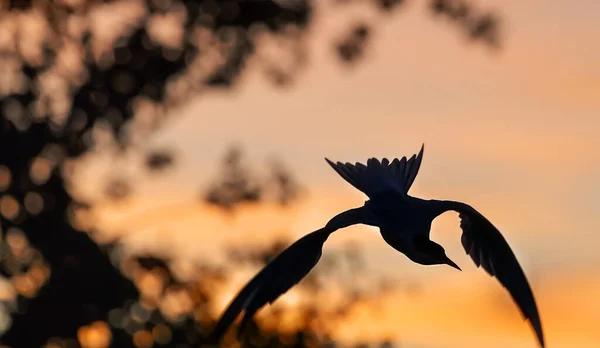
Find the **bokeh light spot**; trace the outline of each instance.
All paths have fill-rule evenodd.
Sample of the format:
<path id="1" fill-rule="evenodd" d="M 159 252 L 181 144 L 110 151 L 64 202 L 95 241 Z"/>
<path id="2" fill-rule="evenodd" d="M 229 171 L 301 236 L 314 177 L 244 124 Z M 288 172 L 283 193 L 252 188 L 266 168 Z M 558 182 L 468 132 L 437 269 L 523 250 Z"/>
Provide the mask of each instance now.
<path id="1" fill-rule="evenodd" d="M 47 182 L 50 176 L 52 168 L 50 161 L 48 159 L 41 157 L 36 157 L 33 161 L 31 165 L 30 172 L 30 177 L 33 183 L 37 185 L 42 185 Z"/>
<path id="2" fill-rule="evenodd" d="M 101 321 L 97 321 L 87 326 L 84 326 L 79 329 L 77 334 L 80 345 L 84 348 L 104 348 L 109 346 L 112 339 L 112 335 L 110 330 L 108 326 L 105 322 Z"/>
<path id="3" fill-rule="evenodd" d="M 136 302 L 136 303 L 132 305 L 130 310 L 130 314 L 133 320 L 137 321 L 135 322 L 143 323 L 149 320 L 151 314 L 150 312 L 141 306 L 140 302 Z"/>
<path id="4" fill-rule="evenodd" d="M 37 215 L 38 214 L 43 210 L 44 204 L 42 196 L 39 193 L 35 192 L 28 192 L 25 197 L 24 202 L 25 209 L 31 214 L 33 215 Z"/>
<path id="5" fill-rule="evenodd" d="M 6 241 L 10 248 L 13 255 L 17 257 L 21 256 L 25 251 L 28 246 L 28 242 L 23 231 L 15 227 L 11 227 L 13 228 L 8 229 L 6 235 Z"/>
<path id="6" fill-rule="evenodd" d="M 145 297 L 153 300 L 158 301 L 163 292 L 165 284 L 164 283 L 164 277 L 161 272 L 161 271 L 157 269 L 153 269 L 152 271 L 142 274 L 139 279 L 138 286 Z"/>
<path id="7" fill-rule="evenodd" d="M 172 334 L 171 329 L 167 326 L 163 324 L 159 324 L 153 328 L 152 333 L 155 342 L 159 344 L 164 345 L 168 344 L 171 340 Z"/>
<path id="8" fill-rule="evenodd" d="M 8 167 L 4 166 L 5 165 L 0 165 L 0 192 L 3 191 L 7 190 L 10 185 L 11 181 L 11 173 Z"/>
<path id="9" fill-rule="evenodd" d="M 181 316 L 192 311 L 193 307 L 193 304 L 188 292 L 184 289 L 167 289 L 163 297 L 162 301 L 160 305 L 160 310 L 164 316 L 172 320 L 175 320 Z"/>
<path id="10" fill-rule="evenodd" d="M 120 329 L 124 327 L 126 312 L 121 308 L 116 308 L 111 310 L 108 314 L 108 321 L 111 326 L 115 328 Z"/>
<path id="11" fill-rule="evenodd" d="M 153 343 L 153 337 L 151 333 L 149 331 L 145 330 L 138 330 L 133 336 L 133 340 L 136 347 L 143 348 L 147 348 L 152 347 Z"/>
<path id="12" fill-rule="evenodd" d="M 9 195 L 6 195 L 0 198 L 0 212 L 6 219 L 11 220 L 15 219 L 19 214 L 20 210 L 20 206 L 16 199 Z"/>
<path id="13" fill-rule="evenodd" d="M 50 269 L 45 265 L 41 264 L 37 264 L 33 266 L 29 269 L 28 273 L 31 278 L 36 284 L 38 288 L 42 286 L 46 281 L 49 277 L 50 273 Z"/>
<path id="14" fill-rule="evenodd" d="M 32 298 L 36 293 L 38 288 L 33 278 L 27 274 L 24 275 L 17 275 L 12 278 L 12 282 L 14 287 L 19 294 L 25 297 Z"/>

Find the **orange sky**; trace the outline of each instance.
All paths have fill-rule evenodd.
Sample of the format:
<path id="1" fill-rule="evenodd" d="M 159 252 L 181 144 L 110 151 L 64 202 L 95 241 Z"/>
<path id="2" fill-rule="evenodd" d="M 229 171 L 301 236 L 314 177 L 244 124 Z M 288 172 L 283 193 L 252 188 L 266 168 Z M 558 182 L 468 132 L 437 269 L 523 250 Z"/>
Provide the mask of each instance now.
<path id="1" fill-rule="evenodd" d="M 430 19 L 417 1 L 398 13 L 397 19 L 377 23 L 367 59 L 349 73 L 331 58 L 331 40 L 349 19 L 372 18 L 372 12 L 358 10 L 350 15 L 318 15 L 310 43 L 310 65 L 289 91 L 276 90 L 257 72 L 249 72 L 234 93 L 209 92 L 192 101 L 149 143 L 173 145 L 179 153 L 176 171 L 156 178 L 139 176 L 136 196 L 126 205 L 102 207 L 98 216 L 108 233 L 134 229 L 136 233 L 127 233 L 128 246 L 135 247 L 165 247 L 176 250 L 182 261 L 213 256 L 215 247 L 226 242 L 267 242 L 279 231 L 289 231 L 295 237 L 315 230 L 340 210 L 360 205 L 365 199 L 326 165 L 323 157 L 345 161 L 365 161 L 368 156 L 397 157 L 414 153 L 425 143 L 424 161 L 411 193 L 425 197 L 462 200 L 476 207 L 503 232 L 531 280 L 539 306 L 549 348 L 596 347 L 600 339 L 593 323 L 600 318 L 599 246 L 600 144 L 600 51 L 600 31 L 597 23 L 598 1 L 481 1 L 481 8 L 498 8 L 505 18 L 506 44 L 501 54 L 490 54 L 482 45 L 469 45 L 449 24 Z M 368 309 L 356 313 L 338 337 L 351 340 L 385 334 L 410 347 L 536 347 L 534 336 L 501 286 L 473 265 L 460 246 L 457 216 L 448 213 L 434 223 L 433 238 L 445 246 L 449 254 L 465 271 L 460 273 L 447 267 L 419 267 L 389 248 L 371 228 L 354 227 L 335 235 L 325 248 L 333 248 L 350 239 L 362 243 L 369 267 L 387 277 L 416 277 L 424 286 L 424 295 L 417 300 L 394 295 L 385 299 L 385 311 L 373 315 Z M 309 196 L 291 210 L 284 212 L 276 208 L 246 209 L 232 222 L 196 202 L 198 190 L 216 173 L 215 165 L 231 142 L 243 143 L 253 164 L 272 154 L 283 157 L 309 190 Z M 84 190 L 92 192 L 105 165 L 83 167 Z M 99 162 L 111 163 L 109 155 Z"/>

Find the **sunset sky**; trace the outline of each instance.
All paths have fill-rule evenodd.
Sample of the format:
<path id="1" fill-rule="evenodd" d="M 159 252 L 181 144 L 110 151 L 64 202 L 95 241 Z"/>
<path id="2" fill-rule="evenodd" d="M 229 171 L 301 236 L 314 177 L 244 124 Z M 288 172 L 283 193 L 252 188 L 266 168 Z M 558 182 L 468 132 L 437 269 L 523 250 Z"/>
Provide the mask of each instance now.
<path id="1" fill-rule="evenodd" d="M 234 92 L 206 92 L 173 113 L 172 121 L 151 140 L 149 146 L 167 145 L 176 149 L 178 164 L 169 175 L 137 178 L 136 195 L 125 204 L 102 204 L 97 212 L 107 234 L 123 233 L 130 248 L 167 248 L 176 252 L 182 262 L 219 257 L 214 251 L 226 243 L 266 243 L 282 232 L 295 239 L 316 229 L 341 210 L 361 205 L 366 198 L 338 176 L 323 159 L 364 162 L 369 156 L 394 158 L 414 154 L 425 143 L 424 160 L 411 193 L 420 197 L 461 200 L 472 205 L 492 221 L 508 239 L 529 278 L 537 300 L 549 348 L 597 347 L 600 337 L 596 327 L 600 319 L 600 216 L 600 36 L 598 1 L 477 1 L 481 9 L 497 9 L 503 16 L 504 49 L 496 54 L 482 45 L 468 42 L 452 24 L 432 18 L 423 2 L 411 1 L 391 18 L 376 23 L 365 61 L 351 70 L 339 65 L 332 54 L 331 42 L 350 21 L 379 18 L 373 13 L 358 8 L 352 13 L 333 13 L 321 6 L 310 38 L 310 64 L 289 90 L 276 89 L 257 71 L 250 69 Z M 386 245 L 374 229 L 356 226 L 336 233 L 326 245 L 325 252 L 350 240 L 360 242 L 371 269 L 383 277 L 419 279 L 424 294 L 416 299 L 400 294 L 387 296 L 383 311 L 375 313 L 367 306 L 354 312 L 338 335 L 343 341 L 388 336 L 408 347 L 536 347 L 535 337 L 502 287 L 482 270 L 477 269 L 461 247 L 458 217 L 449 213 L 435 221 L 432 236 L 463 269 L 462 273 L 447 267 L 426 267 L 415 265 Z M 198 193 L 217 173 L 220 158 L 231 143 L 243 144 L 251 164 L 262 164 L 270 155 L 281 157 L 308 190 L 308 195 L 292 209 L 282 210 L 276 207 L 246 208 L 232 221 L 199 203 Z M 83 189 L 93 191 L 102 176 L 94 165 L 83 171 Z"/>

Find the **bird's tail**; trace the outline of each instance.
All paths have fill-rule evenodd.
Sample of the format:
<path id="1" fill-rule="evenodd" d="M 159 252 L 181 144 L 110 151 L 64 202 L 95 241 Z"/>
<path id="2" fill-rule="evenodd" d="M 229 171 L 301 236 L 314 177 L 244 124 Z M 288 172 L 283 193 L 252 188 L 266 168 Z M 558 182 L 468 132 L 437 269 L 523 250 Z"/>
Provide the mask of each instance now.
<path id="1" fill-rule="evenodd" d="M 407 193 L 416 177 L 422 161 L 424 147 L 424 143 L 418 155 L 413 155 L 409 160 L 405 156 L 400 159 L 395 158 L 391 163 L 387 158 L 383 158 L 380 162 L 377 158 L 369 158 L 366 165 L 357 162 L 355 164 L 339 162 L 335 163 L 326 158 L 325 159 L 328 163 L 339 175 L 356 188 L 366 194 L 367 196 L 372 197 L 383 191 L 398 189 L 404 193 Z"/>

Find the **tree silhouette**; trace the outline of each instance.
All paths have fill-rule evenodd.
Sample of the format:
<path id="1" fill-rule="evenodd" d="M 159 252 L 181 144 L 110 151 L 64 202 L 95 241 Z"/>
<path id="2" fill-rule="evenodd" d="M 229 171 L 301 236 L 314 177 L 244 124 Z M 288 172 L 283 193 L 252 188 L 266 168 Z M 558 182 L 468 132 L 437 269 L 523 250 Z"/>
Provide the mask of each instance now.
<path id="1" fill-rule="evenodd" d="M 109 136 L 118 146 L 115 157 L 141 144 L 150 133 L 160 128 L 170 109 L 208 88 L 231 88 L 246 69 L 249 57 L 254 57 L 265 74 L 276 86 L 289 85 L 306 64 L 305 31 L 310 26 L 315 4 L 307 0 L 215 0 L 31 1 L 1 1 L 0 29 L 0 218 L 2 275 L 10 281 L 16 293 L 15 299 L 4 303 L 11 313 L 11 325 L 0 341 L 13 347 L 66 346 L 101 344 L 103 337 L 116 347 L 185 344 L 198 343 L 212 324 L 204 305 L 211 300 L 211 286 L 223 278 L 223 270 L 198 268 L 198 281 L 192 284 L 179 282 L 170 272 L 167 260 L 151 255 L 141 255 L 129 261 L 118 258 L 118 241 L 100 244 L 93 241 L 94 227 L 86 225 L 82 218 L 94 203 L 76 196 L 72 191 L 72 162 L 94 148 L 103 146 L 102 136 Z M 264 182 L 250 182 L 234 165 L 229 181 L 210 188 L 203 196 L 211 203 L 230 209 L 242 201 L 261 201 L 264 192 L 271 190 L 282 204 L 291 202 L 298 195 L 297 187 L 280 164 L 274 164 L 273 175 Z M 428 2 L 433 13 L 448 18 L 473 39 L 496 47 L 500 41 L 494 13 L 477 12 L 468 2 L 436 0 Z M 252 346 L 312 346 L 316 344 L 311 326 L 306 324 L 289 337 L 255 326 L 245 341 Z M 331 44 L 343 64 L 359 62 L 375 23 L 362 23 L 349 29 L 347 37 Z M 160 172 L 175 161 L 169 149 L 155 149 L 145 154 L 148 170 Z M 182 296 L 190 299 L 187 309 L 168 318 L 156 309 L 158 297 L 168 296 L 171 302 Z M 117 201 L 131 194 L 133 184 L 125 178 L 115 177 L 107 181 L 106 196 Z M 279 42 L 286 61 L 262 55 L 257 56 L 256 43 L 260 36 Z M 404 0 L 377 0 L 370 2 L 385 14 L 400 8 Z M 140 279 L 162 285 L 163 292 L 148 296 L 140 288 Z M 305 323 L 315 320 L 315 307 L 304 310 Z M 247 261 L 255 256 L 238 254 L 237 259 Z M 353 1 L 337 1 L 338 6 L 349 6 Z M 262 254 L 265 260 L 278 248 Z M 312 280 L 307 279 L 313 290 L 318 288 Z M 227 161 L 236 164 L 233 152 Z"/>

